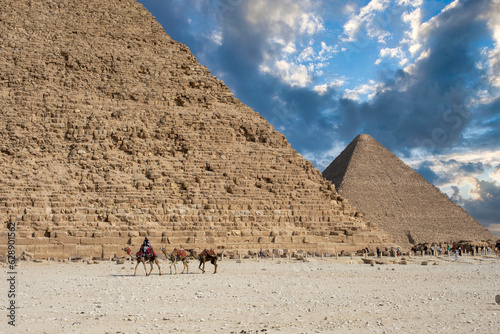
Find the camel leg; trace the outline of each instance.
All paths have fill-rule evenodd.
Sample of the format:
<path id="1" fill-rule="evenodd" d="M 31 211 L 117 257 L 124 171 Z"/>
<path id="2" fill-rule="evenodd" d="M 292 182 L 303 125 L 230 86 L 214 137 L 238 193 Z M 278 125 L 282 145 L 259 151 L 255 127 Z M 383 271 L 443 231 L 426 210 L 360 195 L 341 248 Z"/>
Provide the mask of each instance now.
<path id="1" fill-rule="evenodd" d="M 203 259 L 201 260 L 200 261 L 199 269 L 202 270 L 202 273 L 205 273 L 205 260 Z M 203 269 L 202 267 L 203 265 Z"/>
<path id="2" fill-rule="evenodd" d="M 140 261 L 137 261 L 136 268 L 135 266 L 134 276 L 136 276 L 136 274 L 137 268 L 140 263 Z"/>
<path id="3" fill-rule="evenodd" d="M 172 272 L 172 267 L 173 265 L 175 269 L 175 265 L 176 264 L 172 263 L 170 265 L 170 275 L 174 274 Z"/>
<path id="4" fill-rule="evenodd" d="M 187 269 L 186 273 L 188 273 L 189 269 L 189 268 L 188 264 L 186 260 L 183 261 L 184 267 L 182 273 L 184 273 L 184 269 L 185 270 Z"/>
<path id="5" fill-rule="evenodd" d="M 150 268 L 151 266 L 150 271 L 147 275 L 148 277 L 150 275 L 153 269 L 153 261 L 150 261 Z"/>
<path id="6" fill-rule="evenodd" d="M 215 259 L 214 263 L 213 263 L 215 267 L 214 275 L 215 274 L 217 273 L 217 259 Z"/>
<path id="7" fill-rule="evenodd" d="M 172 276 L 172 266 L 173 266 L 175 270 L 175 274 L 177 274 L 176 265 L 176 261 L 172 261 L 174 262 L 171 262 L 170 267 L 170 273 Z"/>
<path id="8" fill-rule="evenodd" d="M 155 262 L 158 267 L 159 271 L 159 275 L 161 276 L 161 270 L 158 259 L 155 259 Z"/>
<path id="9" fill-rule="evenodd" d="M 143 264 L 145 271 L 147 277 L 148 275 L 145 261 L 141 261 Z"/>

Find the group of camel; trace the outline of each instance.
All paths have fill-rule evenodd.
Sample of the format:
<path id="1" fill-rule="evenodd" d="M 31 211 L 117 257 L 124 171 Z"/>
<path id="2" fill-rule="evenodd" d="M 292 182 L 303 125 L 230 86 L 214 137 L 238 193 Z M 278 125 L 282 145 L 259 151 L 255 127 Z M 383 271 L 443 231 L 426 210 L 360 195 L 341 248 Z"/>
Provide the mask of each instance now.
<path id="1" fill-rule="evenodd" d="M 161 248 L 161 250 L 170 262 L 170 274 L 172 274 L 172 265 L 175 270 L 175 274 L 177 274 L 176 263 L 178 262 L 182 262 L 184 266 L 182 273 L 186 270 L 187 274 L 189 270 L 188 261 L 190 259 L 197 259 L 200 261 L 199 268 L 204 275 L 205 271 L 205 264 L 208 260 L 214 265 L 215 269 L 214 274 L 217 273 L 217 263 L 218 255 L 211 249 L 204 249 L 198 256 L 194 250 L 175 249 L 172 253 L 168 254 L 166 248 Z M 152 254 L 141 256 L 134 256 L 137 262 L 134 273 L 134 276 L 136 276 L 137 267 L 142 263 L 146 272 L 146 276 L 150 275 L 153 269 L 153 264 L 157 264 L 159 271 L 159 275 L 161 275 L 161 269 L 159 264 L 158 257 Z M 121 249 L 133 258 L 134 257 L 131 253 L 131 249 L 128 247 Z M 150 263 L 151 268 L 148 274 L 146 267 L 146 262 Z"/>

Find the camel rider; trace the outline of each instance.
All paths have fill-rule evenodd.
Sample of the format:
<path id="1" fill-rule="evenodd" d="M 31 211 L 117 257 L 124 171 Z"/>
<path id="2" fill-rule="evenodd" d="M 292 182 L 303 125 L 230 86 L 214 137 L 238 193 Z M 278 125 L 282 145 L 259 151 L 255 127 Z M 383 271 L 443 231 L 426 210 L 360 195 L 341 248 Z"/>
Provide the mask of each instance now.
<path id="1" fill-rule="evenodd" d="M 146 236 L 141 247 L 142 252 L 142 256 L 146 256 L 147 254 L 148 249 L 151 247 L 150 241 L 148 240 L 147 236 Z"/>

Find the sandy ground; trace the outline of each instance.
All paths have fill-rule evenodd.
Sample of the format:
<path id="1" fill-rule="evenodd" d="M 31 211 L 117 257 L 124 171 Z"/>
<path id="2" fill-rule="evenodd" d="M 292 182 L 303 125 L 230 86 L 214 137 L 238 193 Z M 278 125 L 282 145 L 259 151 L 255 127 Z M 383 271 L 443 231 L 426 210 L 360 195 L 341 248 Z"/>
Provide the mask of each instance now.
<path id="1" fill-rule="evenodd" d="M 143 267 L 138 267 L 138 276 L 133 276 L 134 263 L 118 265 L 114 262 L 86 263 L 44 263 L 20 262 L 16 272 L 16 328 L 9 327 L 6 308 L 2 307 L 0 333 L 277 333 L 471 333 L 500 333 L 500 305 L 495 303 L 495 296 L 500 293 L 500 259 L 492 257 L 475 258 L 465 255 L 455 262 L 453 258 L 416 257 L 411 259 L 407 265 L 386 264 L 378 265 L 361 264 L 361 259 L 312 259 L 308 262 L 295 260 L 247 259 L 239 263 L 235 260 L 220 261 L 218 274 L 213 275 L 213 266 L 209 263 L 207 274 L 202 275 L 193 260 L 190 274 L 169 275 L 167 262 L 161 261 L 164 273 L 160 277 L 156 267 L 150 277 L 145 277 Z M 2 304 L 7 305 L 8 284 L 2 283 Z M 422 259 L 435 260 L 439 265 L 421 266 Z M 2 282 L 8 275 L 8 268 L 2 267 Z"/>

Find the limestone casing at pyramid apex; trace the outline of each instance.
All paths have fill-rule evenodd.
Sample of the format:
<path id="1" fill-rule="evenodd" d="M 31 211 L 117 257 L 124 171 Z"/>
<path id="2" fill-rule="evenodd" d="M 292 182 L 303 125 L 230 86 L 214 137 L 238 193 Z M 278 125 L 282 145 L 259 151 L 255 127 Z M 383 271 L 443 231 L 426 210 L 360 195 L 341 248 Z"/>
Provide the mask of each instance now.
<path id="1" fill-rule="evenodd" d="M 375 140 L 371 135 L 367 134 L 360 134 L 356 137 L 358 140 L 367 141 L 373 141 Z"/>

